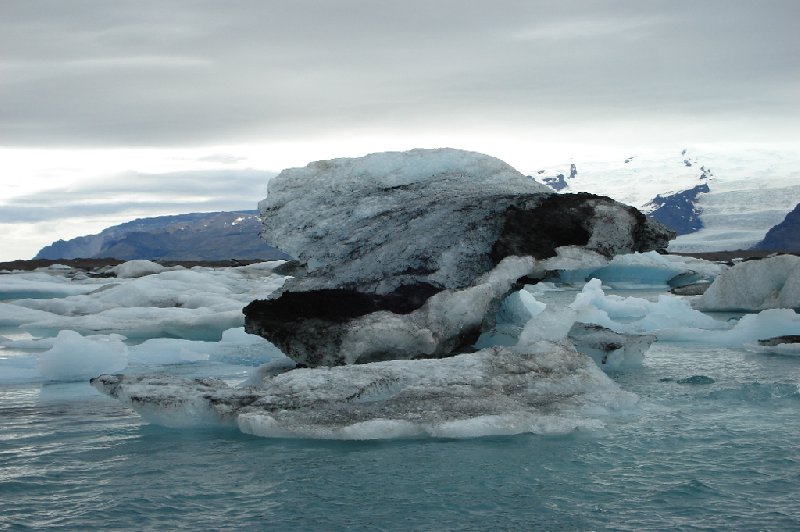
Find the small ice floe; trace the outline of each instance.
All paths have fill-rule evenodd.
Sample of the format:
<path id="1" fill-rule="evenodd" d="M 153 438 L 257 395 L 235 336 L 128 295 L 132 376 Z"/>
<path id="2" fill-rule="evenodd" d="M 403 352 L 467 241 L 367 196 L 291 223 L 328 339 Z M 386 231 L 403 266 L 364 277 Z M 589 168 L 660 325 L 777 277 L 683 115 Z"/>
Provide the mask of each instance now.
<path id="1" fill-rule="evenodd" d="M 118 265 L 112 269 L 118 278 L 138 278 L 148 275 L 160 273 L 166 270 L 164 266 L 149 260 L 131 260 Z"/>
<path id="2" fill-rule="evenodd" d="M 96 338 L 84 337 L 74 331 L 64 330 L 59 332 L 53 342 L 53 347 L 40 355 L 37 367 L 43 378 L 48 381 L 74 381 L 87 380 L 96 374 L 123 371 L 127 366 L 128 349 L 120 337 L 115 336 Z"/>

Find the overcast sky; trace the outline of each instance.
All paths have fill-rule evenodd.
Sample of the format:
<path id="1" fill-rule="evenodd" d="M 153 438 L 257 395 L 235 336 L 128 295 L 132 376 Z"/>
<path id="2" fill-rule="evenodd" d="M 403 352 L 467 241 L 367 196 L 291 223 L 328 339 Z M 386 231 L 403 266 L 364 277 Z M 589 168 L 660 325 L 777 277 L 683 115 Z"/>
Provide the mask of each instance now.
<path id="1" fill-rule="evenodd" d="M 545 157 L 577 155 L 588 147 L 606 145 L 628 148 L 713 142 L 768 143 L 800 141 L 800 75 L 800 3 L 796 0 L 468 1 L 384 1 L 374 0 L 208 1 L 0 0 L 0 176 L 4 184 L 0 199 L 0 259 L 28 257 L 55 238 L 78 236 L 136 216 L 253 207 L 265 195 L 267 178 L 286 166 L 305 165 L 309 160 L 392 149 L 447 146 L 475 149 L 502 158 L 528 173 Z"/>

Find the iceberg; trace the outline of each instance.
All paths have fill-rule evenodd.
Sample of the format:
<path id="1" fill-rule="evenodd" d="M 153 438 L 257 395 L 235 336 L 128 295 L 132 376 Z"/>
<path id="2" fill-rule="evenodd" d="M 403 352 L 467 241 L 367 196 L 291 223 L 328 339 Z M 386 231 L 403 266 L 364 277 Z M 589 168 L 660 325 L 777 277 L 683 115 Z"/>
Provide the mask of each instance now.
<path id="1" fill-rule="evenodd" d="M 127 365 L 128 348 L 119 337 L 92 338 L 84 337 L 74 331 L 62 330 L 54 339 L 52 348 L 46 351 L 40 355 L 37 369 L 46 381 L 75 381 L 86 380 L 99 373 L 122 371 Z"/>
<path id="2" fill-rule="evenodd" d="M 556 194 L 497 159 L 477 153 L 447 149 L 374 154 L 362 158 L 319 161 L 305 167 L 285 170 L 269 182 L 267 197 L 260 204 L 266 239 L 298 260 L 299 274 L 269 298 L 254 301 L 245 308 L 247 331 L 264 336 L 299 364 L 311 366 L 455 354 L 475 341 L 485 315 L 493 316 L 497 305 L 520 277 L 542 278 L 546 270 L 534 263 L 516 279 L 507 279 L 502 290 L 472 310 L 464 307 L 463 302 L 495 288 L 486 287 L 482 277 L 503 266 L 503 260 L 548 259 L 564 246 L 578 247 L 608 259 L 616 254 L 664 247 L 673 233 L 636 210 L 608 199 L 588 194 Z M 342 342 L 356 332 L 370 330 L 366 341 Z M 445 301 L 452 307 L 443 320 L 434 315 Z"/>
<path id="3" fill-rule="evenodd" d="M 654 333 L 660 338 L 664 331 L 688 327 L 709 330 L 726 329 L 730 326 L 692 308 L 687 300 L 670 294 L 661 294 L 655 302 L 635 297 L 623 297 L 605 294 L 599 279 L 591 279 L 577 296 L 570 306 L 577 314 L 576 320 L 584 323 L 599 325 L 620 333 L 633 334 Z"/>
<path id="4" fill-rule="evenodd" d="M 212 361 L 254 366 L 267 363 L 272 360 L 285 357 L 277 348 L 261 337 L 245 333 L 243 326 L 225 330 L 218 342 L 208 341 L 199 341 L 171 338 L 152 338 L 145 341 L 140 344 L 129 347 L 129 361 L 133 364 L 170 364 L 208 360 Z"/>
<path id="5" fill-rule="evenodd" d="M 160 273 L 166 270 L 165 267 L 157 263 L 147 260 L 138 259 L 125 262 L 111 269 L 118 278 L 138 278 L 147 275 Z"/>
<path id="6" fill-rule="evenodd" d="M 761 310 L 775 308 L 800 308 L 800 257 L 792 255 L 782 255 L 758 260 L 741 262 L 715 279 L 711 285 L 695 304 L 697 309 L 710 311 L 735 310 Z"/>
<path id="7" fill-rule="evenodd" d="M 677 342 L 689 342 L 697 344 L 738 347 L 745 346 L 753 350 L 760 340 L 789 335 L 800 335 L 800 316 L 792 309 L 768 309 L 756 314 L 749 314 L 744 316 L 728 329 L 715 331 L 690 327 L 659 332 L 659 339 Z"/>
<path id="8" fill-rule="evenodd" d="M 133 376 L 103 375 L 90 381 L 97 389 L 123 402 L 150 420 L 163 425 L 184 427 L 211 423 L 235 425 L 244 432 L 267 437 L 293 437 L 343 439 L 365 439 L 411 437 L 472 437 L 490 434 L 557 433 L 602 427 L 601 417 L 636 406 L 637 396 L 622 390 L 602 373 L 590 359 L 564 344 L 539 343 L 527 354 L 504 348 L 494 348 L 448 358 L 411 361 L 399 360 L 326 368 L 301 368 L 268 377 L 259 386 L 234 387 L 213 379 L 188 380 L 164 376 Z"/>

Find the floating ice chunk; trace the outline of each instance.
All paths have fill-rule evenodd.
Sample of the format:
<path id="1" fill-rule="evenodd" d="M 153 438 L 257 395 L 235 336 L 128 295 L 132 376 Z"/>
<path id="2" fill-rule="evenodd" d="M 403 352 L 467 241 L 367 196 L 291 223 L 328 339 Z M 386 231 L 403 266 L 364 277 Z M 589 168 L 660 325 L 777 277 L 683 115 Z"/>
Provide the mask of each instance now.
<path id="1" fill-rule="evenodd" d="M 118 278 L 138 278 L 148 275 L 160 273 L 166 269 L 165 267 L 157 263 L 147 260 L 131 260 L 118 265 L 112 269 Z"/>
<path id="2" fill-rule="evenodd" d="M 665 286 L 673 278 L 688 271 L 683 263 L 676 263 L 653 251 L 646 253 L 635 253 L 615 256 L 609 264 L 592 272 L 593 277 L 601 279 L 603 283 L 615 288 L 622 288 L 633 285 L 642 286 Z"/>
<path id="3" fill-rule="evenodd" d="M 659 331 L 684 327 L 707 329 L 728 329 L 728 325 L 692 308 L 686 300 L 669 294 L 660 295 L 656 302 L 634 297 L 623 297 L 604 294 L 599 279 L 591 279 L 569 307 L 578 312 L 577 321 L 601 325 L 617 332 L 639 334 Z"/>
<path id="4" fill-rule="evenodd" d="M 63 330 L 58 333 L 51 349 L 41 354 L 39 358 L 38 370 L 45 379 L 51 381 L 74 381 L 87 379 L 102 373 L 111 373 L 121 371 L 127 366 L 127 347 L 118 337 L 108 338 L 86 338 L 74 331 Z"/>
<path id="5" fill-rule="evenodd" d="M 711 345 L 739 347 L 745 344 L 757 344 L 759 340 L 788 335 L 800 335 L 800 316 L 795 311 L 788 309 L 769 309 L 756 314 L 749 314 L 744 316 L 729 330 L 714 331 L 692 328 L 676 329 L 659 332 L 659 339 L 674 341 L 680 341 Z"/>
<path id="6" fill-rule="evenodd" d="M 578 351 L 589 356 L 604 370 L 616 370 L 641 366 L 647 350 L 656 339 L 654 335 L 632 334 L 621 334 L 600 326 L 575 323 L 569 331 L 568 337 L 573 343 Z"/>
<path id="7" fill-rule="evenodd" d="M 564 291 L 564 288 L 558 286 L 552 282 L 539 282 L 533 285 L 526 285 L 524 289 L 535 295 L 544 293 L 549 292 Z"/>
<path id="8" fill-rule="evenodd" d="M 258 336 L 245 333 L 243 327 L 224 330 L 220 342 L 197 341 L 169 338 L 153 338 L 129 348 L 129 359 L 131 363 L 144 364 L 170 364 L 208 360 L 245 365 L 259 365 L 276 358 L 282 358 L 283 354 L 274 346 L 266 340 Z"/>
<path id="9" fill-rule="evenodd" d="M 590 273 L 592 277 L 601 279 L 603 283 L 615 288 L 626 288 L 632 286 L 649 286 L 660 287 L 668 285 L 677 286 L 688 284 L 702 280 L 710 280 L 726 270 L 726 266 L 712 262 L 694 258 L 660 254 L 654 251 L 644 253 L 634 253 L 615 256 L 606 266 L 596 269 Z"/>
<path id="10" fill-rule="evenodd" d="M 0 325 L 20 326 L 25 330 L 51 336 L 61 329 L 75 330 L 84 334 L 103 333 L 119 333 L 134 339 L 143 339 L 163 336 L 202 340 L 219 340 L 222 331 L 243 325 L 241 308 L 254 298 L 264 298 L 282 285 L 286 277 L 272 274 L 269 267 L 253 265 L 248 267 L 219 269 L 199 268 L 169 271 L 137 278 L 112 280 L 89 293 L 56 299 L 34 299 L 18 300 L 13 303 L 0 303 Z"/>
<path id="11" fill-rule="evenodd" d="M 32 338 L 12 339 L 0 336 L 0 346 L 12 349 L 23 350 L 46 350 L 52 348 L 53 344 L 53 338 Z"/>
<path id="12" fill-rule="evenodd" d="M 133 364 L 177 364 L 187 362 L 205 361 L 210 359 L 209 353 L 212 349 L 214 342 L 197 341 L 167 338 L 151 338 L 140 344 L 129 348 L 129 361 Z"/>
<path id="13" fill-rule="evenodd" d="M 636 396 L 619 389 L 590 359 L 566 345 L 540 342 L 530 353 L 517 353 L 507 349 L 490 349 L 443 359 L 400 360 L 327 368 L 302 368 L 267 377 L 258 387 L 233 388 L 220 381 L 179 379 L 161 376 L 122 376 L 104 375 L 92 380 L 93 386 L 135 409 L 149 420 L 170 426 L 186 426 L 210 422 L 237 423 L 241 431 L 267 437 L 297 437 L 343 439 L 366 439 L 429 436 L 434 437 L 470 437 L 499 434 L 564 432 L 584 428 L 601 428 L 603 416 L 636 404 Z"/>
<path id="14" fill-rule="evenodd" d="M 704 310 L 761 310 L 773 308 L 800 308 L 800 257 L 789 255 L 783 255 L 759 260 L 742 262 L 720 275 L 696 302 L 694 307 Z"/>
<path id="15" fill-rule="evenodd" d="M 93 334 L 121 334 L 132 340 L 166 337 L 210 341 L 217 341 L 226 329 L 243 326 L 243 317 L 239 309 L 219 312 L 212 309 L 159 308 L 141 307 L 127 308 L 121 307 L 103 311 L 93 315 L 73 316 L 61 316 L 49 314 L 43 319 L 35 321 L 28 321 L 21 325 L 22 329 L 40 336 L 49 336 L 62 329 L 74 330 L 86 335 Z"/>
<path id="16" fill-rule="evenodd" d="M 89 293 L 97 288 L 97 284 L 74 282 L 64 277 L 41 272 L 23 272 L 25 273 L 5 274 L 0 275 L 0 300 L 34 298 L 38 299 L 47 298 L 56 298 Z"/>
<path id="17" fill-rule="evenodd" d="M 9 327 L 16 327 L 26 322 L 42 320 L 46 320 L 53 317 L 52 313 L 22 307 L 15 304 L 0 302 L 0 326 Z"/>
<path id="18" fill-rule="evenodd" d="M 166 375 L 134 376 L 110 375 L 102 375 L 90 380 L 91 384 L 100 391 L 118 399 L 138 412 L 146 421 L 163 426 L 174 428 L 182 428 L 213 425 L 234 425 L 239 408 L 257 398 L 249 388 L 238 389 L 232 388 L 220 379 L 208 378 L 183 379 Z"/>
<path id="19" fill-rule="evenodd" d="M 577 319 L 577 313 L 573 310 L 569 308 L 556 308 L 548 307 L 542 312 L 536 315 L 529 320 L 520 334 L 516 345 L 516 349 L 521 350 L 528 350 L 531 346 L 543 341 L 557 342 L 566 339 L 568 332 Z"/>

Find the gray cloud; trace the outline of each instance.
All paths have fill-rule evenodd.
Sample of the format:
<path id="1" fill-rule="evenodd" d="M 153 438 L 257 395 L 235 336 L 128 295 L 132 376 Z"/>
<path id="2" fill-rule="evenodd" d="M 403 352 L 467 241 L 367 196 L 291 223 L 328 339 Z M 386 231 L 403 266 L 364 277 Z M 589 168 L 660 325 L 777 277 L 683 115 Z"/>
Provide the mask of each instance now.
<path id="1" fill-rule="evenodd" d="M 796 28 L 800 6 L 795 0 L 610 1 L 385 1 L 363 0 L 326 1 L 134 2 L 12 0 L 0 4 L 0 145 L 45 146 L 181 145 L 259 140 L 284 140 L 374 128 L 408 132 L 489 125 L 520 128 L 593 127 L 603 130 L 602 123 L 681 121 L 726 129 L 732 119 L 774 132 L 776 139 L 798 133 L 794 121 L 800 102 L 800 38 Z"/>
<path id="2" fill-rule="evenodd" d="M 275 174 L 260 171 L 248 170 L 218 170 L 152 174 L 129 173 L 96 180 L 90 180 L 74 187 L 48 190 L 14 198 L 5 203 L 0 203 L 0 223 L 36 223 L 51 220 L 80 219 L 89 220 L 110 215 L 135 217 L 225 210 L 253 210 L 266 194 L 266 181 Z"/>

